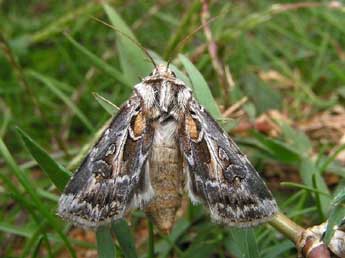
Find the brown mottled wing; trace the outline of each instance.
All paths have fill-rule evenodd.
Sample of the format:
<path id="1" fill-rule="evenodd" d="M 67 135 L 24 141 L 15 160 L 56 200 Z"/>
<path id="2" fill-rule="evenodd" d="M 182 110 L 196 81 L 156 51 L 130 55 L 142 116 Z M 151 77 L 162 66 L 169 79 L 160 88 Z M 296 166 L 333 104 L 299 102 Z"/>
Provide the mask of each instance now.
<path id="1" fill-rule="evenodd" d="M 59 201 L 58 213 L 62 217 L 76 224 L 86 227 L 95 227 L 123 217 L 125 213 L 129 208 L 140 207 L 146 204 L 153 196 L 153 192 L 150 184 L 148 172 L 146 168 L 146 162 L 151 146 L 153 138 L 154 130 L 146 119 L 141 108 L 140 100 L 136 95 L 130 99 L 124 105 L 87 156 L 66 187 Z"/>
<path id="2" fill-rule="evenodd" d="M 277 206 L 275 201 L 262 179 L 243 153 L 242 154 L 237 146 L 206 111 L 193 99 L 189 103 L 189 104 L 179 127 L 179 142 L 181 150 L 183 154 L 187 169 L 187 186 L 189 195 L 193 202 L 201 202 L 209 208 L 212 219 L 216 222 L 239 227 L 251 226 L 269 220 L 277 211 Z"/>

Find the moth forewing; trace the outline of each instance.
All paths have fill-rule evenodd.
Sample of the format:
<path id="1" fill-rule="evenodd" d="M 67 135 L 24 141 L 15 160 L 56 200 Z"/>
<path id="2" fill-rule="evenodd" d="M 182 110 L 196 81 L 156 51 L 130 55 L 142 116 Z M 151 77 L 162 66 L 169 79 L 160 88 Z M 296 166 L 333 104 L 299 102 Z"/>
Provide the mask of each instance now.
<path id="1" fill-rule="evenodd" d="M 232 226 L 250 226 L 269 220 L 277 211 L 276 202 L 257 172 L 235 144 L 200 104 L 192 97 L 191 90 L 164 65 L 158 65 L 149 76 L 145 77 L 135 88 L 133 95 L 123 106 L 70 181 L 60 199 L 58 211 L 62 217 L 76 224 L 87 227 L 95 227 L 123 217 L 132 208 L 144 208 L 161 231 L 169 232 L 174 223 L 176 212 L 180 205 L 185 182 L 190 196 L 193 202 L 201 202 L 209 209 L 212 220 Z"/>
<path id="2" fill-rule="evenodd" d="M 277 206 L 275 201 L 265 184 L 248 160 L 245 155 L 242 154 L 237 146 L 196 100 L 192 99 L 189 103 L 189 109 L 186 113 L 182 122 L 185 126 L 180 126 L 180 145 L 188 165 L 188 186 L 189 196 L 194 200 L 204 203 L 209 209 L 211 217 L 215 222 L 229 225 L 242 227 L 255 225 L 269 220 L 277 211 Z"/>
<path id="3" fill-rule="evenodd" d="M 113 119 L 109 127 L 105 130 L 100 138 L 70 180 L 59 200 L 58 213 L 61 217 L 83 227 L 89 227 L 93 228 L 105 224 L 109 223 L 113 220 L 122 218 L 130 207 L 142 207 L 152 198 L 153 194 L 152 188 L 145 186 L 140 186 L 147 176 L 145 169 L 146 160 L 148 156 L 154 133 L 150 125 L 146 121 L 143 130 L 138 129 L 138 115 L 142 114 L 139 96 L 134 95 L 123 105 L 118 113 Z"/>

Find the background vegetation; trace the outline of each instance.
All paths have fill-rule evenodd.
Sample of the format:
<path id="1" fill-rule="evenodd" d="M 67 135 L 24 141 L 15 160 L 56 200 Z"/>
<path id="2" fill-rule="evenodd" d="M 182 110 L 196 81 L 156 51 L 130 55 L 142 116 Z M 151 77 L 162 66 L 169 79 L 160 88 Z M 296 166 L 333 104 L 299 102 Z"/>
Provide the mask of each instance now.
<path id="1" fill-rule="evenodd" d="M 344 199 L 345 154 L 343 150 L 345 142 L 345 66 L 345 6 L 340 2 L 315 2 L 283 1 L 279 4 L 269 0 L 253 1 L 110 1 L 105 6 L 96 1 L 11 1 L 1 0 L 0 5 L 0 206 L 0 257 L 97 257 L 97 245 L 100 257 L 152 257 L 296 257 L 296 251 L 292 242 L 268 225 L 245 230 L 234 229 L 212 224 L 202 207 L 189 205 L 187 200 L 171 235 L 163 236 L 154 231 L 142 211 L 135 211 L 128 218 L 130 227 L 122 220 L 110 228 L 101 228 L 96 234 L 67 225 L 55 216 L 57 200 L 66 182 L 99 130 L 116 110 L 106 99 L 120 106 L 131 94 L 133 85 L 150 72 L 152 65 L 137 45 L 91 17 L 98 17 L 134 38 L 149 50 L 156 60 L 172 58 L 179 77 L 192 87 L 197 97 L 231 134 L 265 179 L 278 201 L 281 211 L 303 227 L 323 223 L 331 213 L 333 223 L 338 223 L 345 214 L 340 208 Z M 185 40 L 199 25 L 217 15 L 216 19 Z"/>

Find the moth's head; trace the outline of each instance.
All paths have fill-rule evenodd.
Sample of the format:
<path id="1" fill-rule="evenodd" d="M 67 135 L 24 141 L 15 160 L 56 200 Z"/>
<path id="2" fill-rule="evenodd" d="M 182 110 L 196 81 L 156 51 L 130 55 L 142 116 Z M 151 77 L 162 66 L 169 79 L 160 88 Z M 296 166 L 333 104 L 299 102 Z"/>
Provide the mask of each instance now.
<path id="1" fill-rule="evenodd" d="M 176 79 L 176 77 L 175 73 L 171 70 L 165 65 L 164 64 L 160 64 L 156 66 L 149 76 L 152 77 L 160 78 L 165 79 L 172 80 Z"/>
<path id="2" fill-rule="evenodd" d="M 160 64 L 153 69 L 152 73 L 147 76 L 135 87 L 136 91 L 141 97 L 147 109 L 151 111 L 153 117 L 157 118 L 159 116 L 162 121 L 172 116 L 178 119 L 178 113 L 184 110 L 191 95 L 191 90 L 187 88 L 184 82 L 176 78 L 176 74 L 165 65 Z"/>

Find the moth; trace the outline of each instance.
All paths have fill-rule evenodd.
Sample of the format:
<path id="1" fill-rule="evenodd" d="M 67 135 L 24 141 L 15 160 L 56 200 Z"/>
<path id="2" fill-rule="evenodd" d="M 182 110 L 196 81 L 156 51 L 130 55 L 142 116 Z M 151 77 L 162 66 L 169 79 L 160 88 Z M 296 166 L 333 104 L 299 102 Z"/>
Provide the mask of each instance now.
<path id="1" fill-rule="evenodd" d="M 131 210 L 137 208 L 144 209 L 161 232 L 169 232 L 174 223 L 177 209 L 180 207 L 183 193 L 185 189 L 193 203 L 202 203 L 208 210 L 213 221 L 231 226 L 244 227 L 256 225 L 269 220 L 277 211 L 277 204 L 271 193 L 250 162 L 233 141 L 192 95 L 192 91 L 165 65 L 157 65 L 151 74 L 135 85 L 133 95 L 125 102 L 95 145 L 70 180 L 59 200 L 58 213 L 62 218 L 84 227 L 94 228 L 122 218 Z"/>

